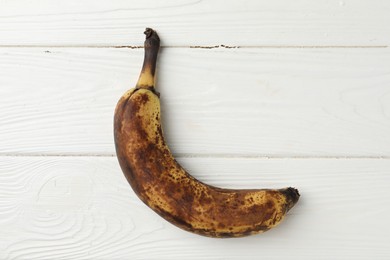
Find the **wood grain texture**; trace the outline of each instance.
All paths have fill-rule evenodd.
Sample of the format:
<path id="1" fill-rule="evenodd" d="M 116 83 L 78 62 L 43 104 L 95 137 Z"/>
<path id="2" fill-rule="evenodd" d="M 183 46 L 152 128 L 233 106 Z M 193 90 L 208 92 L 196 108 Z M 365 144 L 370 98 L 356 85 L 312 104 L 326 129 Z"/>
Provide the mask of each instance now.
<path id="1" fill-rule="evenodd" d="M 390 199 L 390 159 L 305 159 L 179 158 L 180 162 L 196 177 L 210 184 L 231 188 L 281 187 L 292 185 L 298 188 L 302 195 L 299 202 L 280 226 L 263 234 L 246 238 L 218 240 L 194 235 L 181 230 L 166 222 L 138 200 L 120 171 L 116 158 L 107 157 L 0 157 L 0 259 L 7 259 L 283 259 L 287 257 L 291 259 L 388 259 L 390 255 L 388 244 L 390 237 L 390 228 L 387 224 L 390 214 L 388 203 Z"/>
<path id="2" fill-rule="evenodd" d="M 325 259 L 390 259 L 390 207 L 390 48 L 390 1 L 379 0 L 288 1 L 245 0 L 241 1 L 203 0 L 114 0 L 110 1 L 0 0 L 0 259 L 170 259 Z M 262 235 L 237 239 L 216 240 L 189 234 L 166 222 L 140 202 L 127 183 L 114 156 L 112 125 L 114 107 L 119 97 L 137 81 L 143 58 L 143 49 L 133 49 L 143 44 L 143 29 L 148 26 L 157 29 L 162 39 L 158 76 L 158 89 L 161 93 L 164 127 L 168 143 L 184 167 L 196 177 L 207 183 L 228 188 L 297 187 L 302 195 L 300 201 L 280 226 Z"/>
<path id="3" fill-rule="evenodd" d="M 176 46 L 220 45 L 239 46 L 321 45 L 346 45 L 350 46 L 363 45 L 388 45 L 390 41 L 390 31 L 389 0 L 371 0 L 349 1 L 342 0 L 320 1 L 303 0 L 296 2 L 285 0 L 272 1 L 260 0 L 231 1 L 213 0 L 209 1 L 193 0 L 180 1 L 176 0 L 159 1 L 155 0 L 135 1 L 118 0 L 108 1 L 80 1 L 76 0 L 64 1 L 38 0 L 40 1 L 18 0 L 0 2 L 0 45 L 55 45 L 59 46 L 70 45 L 96 46 L 107 45 L 142 45 L 140 34 L 146 26 L 153 27 L 159 31 L 163 40 L 163 45 Z"/>
<path id="4" fill-rule="evenodd" d="M 348 157 L 390 157 L 390 52 L 386 49 L 203 49 L 162 49 L 158 71 L 158 89 L 161 93 L 163 122 L 167 140 L 175 154 L 195 156 L 271 156 Z M 33 154 L 114 155 L 112 122 L 115 105 L 120 96 L 137 81 L 143 57 L 143 50 L 113 49 L 54 48 L 1 48 L 0 53 L 0 154 Z"/>

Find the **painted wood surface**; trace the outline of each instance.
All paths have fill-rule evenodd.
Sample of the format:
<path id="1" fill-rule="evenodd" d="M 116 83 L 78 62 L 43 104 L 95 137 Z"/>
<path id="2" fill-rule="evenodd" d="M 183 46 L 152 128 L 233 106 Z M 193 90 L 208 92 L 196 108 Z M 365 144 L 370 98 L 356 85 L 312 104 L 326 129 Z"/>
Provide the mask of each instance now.
<path id="1" fill-rule="evenodd" d="M 57 0 L 1 0 L 0 5 L 0 259 L 287 259 L 390 259 L 390 229 L 387 223 L 390 216 L 390 50 L 390 2 L 383 0 L 278 1 L 166 0 L 61 1 Z M 163 44 L 158 69 L 158 89 L 161 93 L 164 128 L 168 142 L 181 164 L 202 181 L 227 188 L 298 187 L 302 195 L 299 202 L 280 226 L 264 234 L 240 239 L 210 239 L 185 232 L 164 221 L 139 201 L 123 177 L 115 157 L 112 132 L 113 110 L 120 95 L 136 83 L 143 58 L 143 29 L 148 26 L 158 30 Z"/>
<path id="2" fill-rule="evenodd" d="M 114 157 L 0 157 L 0 259 L 283 259 L 287 257 L 294 259 L 388 259 L 390 255 L 388 244 L 390 237 L 390 228 L 387 224 L 390 214 L 388 203 L 390 199 L 390 159 L 310 159 L 200 158 L 177 158 L 196 178 L 211 184 L 231 188 L 281 187 L 293 185 L 299 187 L 302 198 L 280 226 L 263 234 L 240 239 L 214 239 L 198 236 L 181 230 L 166 222 L 143 204 L 130 189 Z"/>
<path id="3" fill-rule="evenodd" d="M 143 45 L 138 35 L 147 26 L 160 30 L 164 45 L 173 46 L 213 46 L 217 45 L 240 46 L 289 46 L 293 45 L 328 46 L 378 46 L 389 45 L 390 39 L 390 2 L 385 0 L 322 0 L 318 1 L 302 0 L 298 1 L 280 0 L 274 1 L 260 0 L 229 1 L 217 0 L 172 0 L 160 1 L 156 0 L 130 1 L 122 0 L 102 1 L 86 0 L 82 1 L 74 0 L 63 1 L 57 0 L 2 0 L 0 4 L 0 45 L 57 45 L 102 46 Z"/>
<path id="4" fill-rule="evenodd" d="M 282 157 L 290 156 L 329 157 L 390 157 L 390 57 L 388 49 L 231 49 L 227 50 L 179 49 L 162 49 L 158 71 L 158 89 L 161 93 L 164 125 L 167 139 L 175 154 L 186 155 L 259 156 Z M 51 48 L 1 48 L 0 53 L 0 86 L 0 154 L 83 154 L 114 155 L 112 128 L 113 113 L 117 101 L 123 92 L 135 85 L 143 59 L 143 50 L 115 49 Z"/>

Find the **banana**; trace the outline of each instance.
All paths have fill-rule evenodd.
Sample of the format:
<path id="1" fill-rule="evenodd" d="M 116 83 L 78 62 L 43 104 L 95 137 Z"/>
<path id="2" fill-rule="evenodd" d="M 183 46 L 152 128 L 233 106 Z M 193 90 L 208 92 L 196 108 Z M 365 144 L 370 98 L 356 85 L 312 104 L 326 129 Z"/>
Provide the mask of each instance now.
<path id="1" fill-rule="evenodd" d="M 297 189 L 293 188 L 273 189 L 227 189 L 215 187 L 201 182 L 186 172 L 174 158 L 164 139 L 161 121 L 159 93 L 155 89 L 155 76 L 157 56 L 160 45 L 159 37 L 154 30 L 147 28 L 145 32 L 146 38 L 144 46 L 145 52 L 143 67 L 138 81 L 135 88 L 129 90 L 121 97 L 116 106 L 114 120 L 114 134 L 117 157 L 122 170 L 133 190 L 141 200 L 163 218 L 182 229 L 201 235 L 212 237 L 241 237 L 266 231 L 279 224 L 287 213 L 297 202 L 300 196 Z"/>

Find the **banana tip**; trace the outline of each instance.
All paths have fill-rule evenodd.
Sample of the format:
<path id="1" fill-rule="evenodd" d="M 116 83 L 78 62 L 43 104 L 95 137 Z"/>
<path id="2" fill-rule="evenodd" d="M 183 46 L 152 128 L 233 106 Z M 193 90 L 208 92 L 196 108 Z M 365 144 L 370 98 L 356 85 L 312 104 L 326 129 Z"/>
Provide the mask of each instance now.
<path id="1" fill-rule="evenodd" d="M 298 202 L 300 195 L 298 189 L 290 187 L 289 187 L 282 190 L 282 194 L 283 192 L 287 198 L 287 211 L 288 211 Z"/>

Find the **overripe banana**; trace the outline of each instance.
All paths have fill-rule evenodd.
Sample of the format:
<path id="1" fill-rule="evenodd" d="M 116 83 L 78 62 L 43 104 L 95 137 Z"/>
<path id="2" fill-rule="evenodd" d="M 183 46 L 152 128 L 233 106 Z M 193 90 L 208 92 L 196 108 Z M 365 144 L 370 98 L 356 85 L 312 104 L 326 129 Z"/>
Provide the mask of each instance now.
<path id="1" fill-rule="evenodd" d="M 159 94 L 155 89 L 155 74 L 157 57 L 160 44 L 159 37 L 154 30 L 147 28 L 145 32 L 146 38 L 144 46 L 145 52 L 143 67 L 136 87 L 126 92 L 120 99 L 115 110 L 114 125 L 114 133 L 117 157 L 123 172 L 134 191 L 142 201 L 162 217 L 180 228 L 198 234 L 213 237 L 239 237 L 266 231 L 280 223 L 286 214 L 297 202 L 300 196 L 297 189 L 292 188 L 274 189 L 251 189 L 243 190 L 218 188 L 201 182 L 190 175 L 182 168 L 172 155 L 164 139 L 160 118 L 160 105 Z"/>

